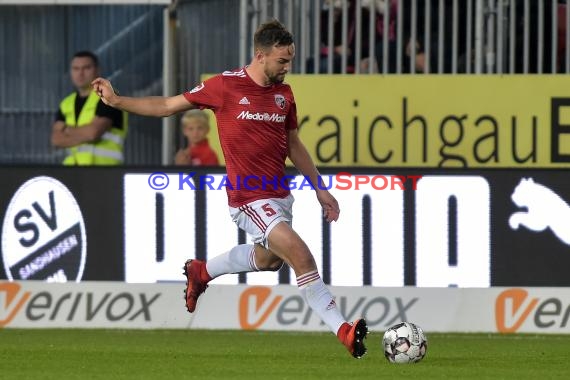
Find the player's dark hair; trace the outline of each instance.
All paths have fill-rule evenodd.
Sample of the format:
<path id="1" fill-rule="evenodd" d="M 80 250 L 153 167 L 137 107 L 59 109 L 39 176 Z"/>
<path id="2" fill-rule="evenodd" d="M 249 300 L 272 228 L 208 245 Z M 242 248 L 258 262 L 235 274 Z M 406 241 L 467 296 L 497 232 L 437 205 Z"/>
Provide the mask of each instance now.
<path id="1" fill-rule="evenodd" d="M 77 51 L 73 56 L 73 58 L 83 58 L 87 57 L 91 59 L 96 67 L 99 67 L 99 60 L 97 56 L 93 52 L 89 51 Z"/>
<path id="2" fill-rule="evenodd" d="M 288 31 L 284 25 L 277 20 L 274 19 L 259 26 L 254 36 L 254 46 L 255 50 L 259 49 L 265 51 L 269 50 L 275 46 L 288 46 L 293 44 L 293 35 Z"/>

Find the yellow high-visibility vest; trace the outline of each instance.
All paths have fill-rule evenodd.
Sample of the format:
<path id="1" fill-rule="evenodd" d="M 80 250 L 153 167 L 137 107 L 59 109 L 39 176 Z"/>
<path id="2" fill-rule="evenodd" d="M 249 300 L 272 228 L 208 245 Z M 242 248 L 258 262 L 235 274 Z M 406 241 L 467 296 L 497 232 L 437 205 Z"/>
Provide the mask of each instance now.
<path id="1" fill-rule="evenodd" d="M 110 130 L 105 132 L 96 143 L 85 143 L 68 149 L 68 156 L 64 159 L 63 164 L 68 166 L 83 165 L 120 165 L 124 162 L 123 153 L 124 140 L 127 133 L 127 128 L 128 114 L 122 110 L 123 128 L 119 128 L 112 126 Z M 90 124 L 95 117 L 96 108 L 100 99 L 93 90 L 88 97 L 80 112 L 79 116 L 76 121 L 75 108 L 75 102 L 77 93 L 75 92 L 64 98 L 60 104 L 60 109 L 65 118 L 65 124 L 69 127 L 81 127 Z"/>

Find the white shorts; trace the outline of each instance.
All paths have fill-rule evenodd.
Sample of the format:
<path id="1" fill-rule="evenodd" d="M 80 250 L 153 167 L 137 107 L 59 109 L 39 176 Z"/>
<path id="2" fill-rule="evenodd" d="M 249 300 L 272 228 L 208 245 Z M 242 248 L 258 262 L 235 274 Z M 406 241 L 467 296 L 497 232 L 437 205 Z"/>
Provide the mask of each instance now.
<path id="1" fill-rule="evenodd" d="M 279 222 L 283 221 L 291 225 L 292 221 L 292 209 L 294 198 L 290 193 L 286 198 L 273 198 L 258 200 L 239 207 L 239 208 L 230 207 L 230 214 L 234 222 L 242 229 L 252 236 L 254 243 L 260 244 L 269 249 L 267 240 L 270 232 Z"/>

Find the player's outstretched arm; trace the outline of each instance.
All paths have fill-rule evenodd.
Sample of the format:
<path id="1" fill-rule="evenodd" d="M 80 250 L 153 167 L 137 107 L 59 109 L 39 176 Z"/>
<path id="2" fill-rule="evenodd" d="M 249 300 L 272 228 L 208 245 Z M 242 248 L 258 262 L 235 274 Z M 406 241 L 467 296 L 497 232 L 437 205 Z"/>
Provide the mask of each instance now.
<path id="1" fill-rule="evenodd" d="M 92 83 L 94 90 L 104 103 L 112 107 L 136 114 L 147 116 L 165 117 L 190 109 L 197 107 L 185 99 L 183 95 L 178 95 L 170 97 L 151 96 L 138 98 L 121 96 L 115 92 L 110 82 L 103 78 L 97 78 Z"/>
<path id="2" fill-rule="evenodd" d="M 289 150 L 288 155 L 291 161 L 300 172 L 309 179 L 315 188 L 318 201 L 319 201 L 322 207 L 324 216 L 327 222 L 337 221 L 339 216 L 340 211 L 338 203 L 332 194 L 327 190 L 323 188 L 323 183 L 320 187 L 318 184 L 320 180 L 320 175 L 306 148 L 298 136 L 297 128 L 289 131 Z"/>

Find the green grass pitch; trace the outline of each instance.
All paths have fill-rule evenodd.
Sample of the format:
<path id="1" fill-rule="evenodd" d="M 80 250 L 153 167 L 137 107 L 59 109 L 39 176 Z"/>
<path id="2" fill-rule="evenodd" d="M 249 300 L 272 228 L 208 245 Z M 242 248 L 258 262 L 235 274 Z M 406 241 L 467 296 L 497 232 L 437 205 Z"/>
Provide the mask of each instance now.
<path id="1" fill-rule="evenodd" d="M 552 335 L 437 334 L 427 332 L 429 344 L 426 358 L 421 363 L 404 365 L 391 364 L 384 358 L 380 344 L 382 333 L 372 332 L 368 337 L 368 354 L 360 360 L 353 359 L 330 333 L 305 333 L 190 330 L 93 330 L 65 329 L 29 330 L 2 329 L 0 333 L 0 379 L 303 379 L 518 379 L 570 379 L 570 336 Z"/>

